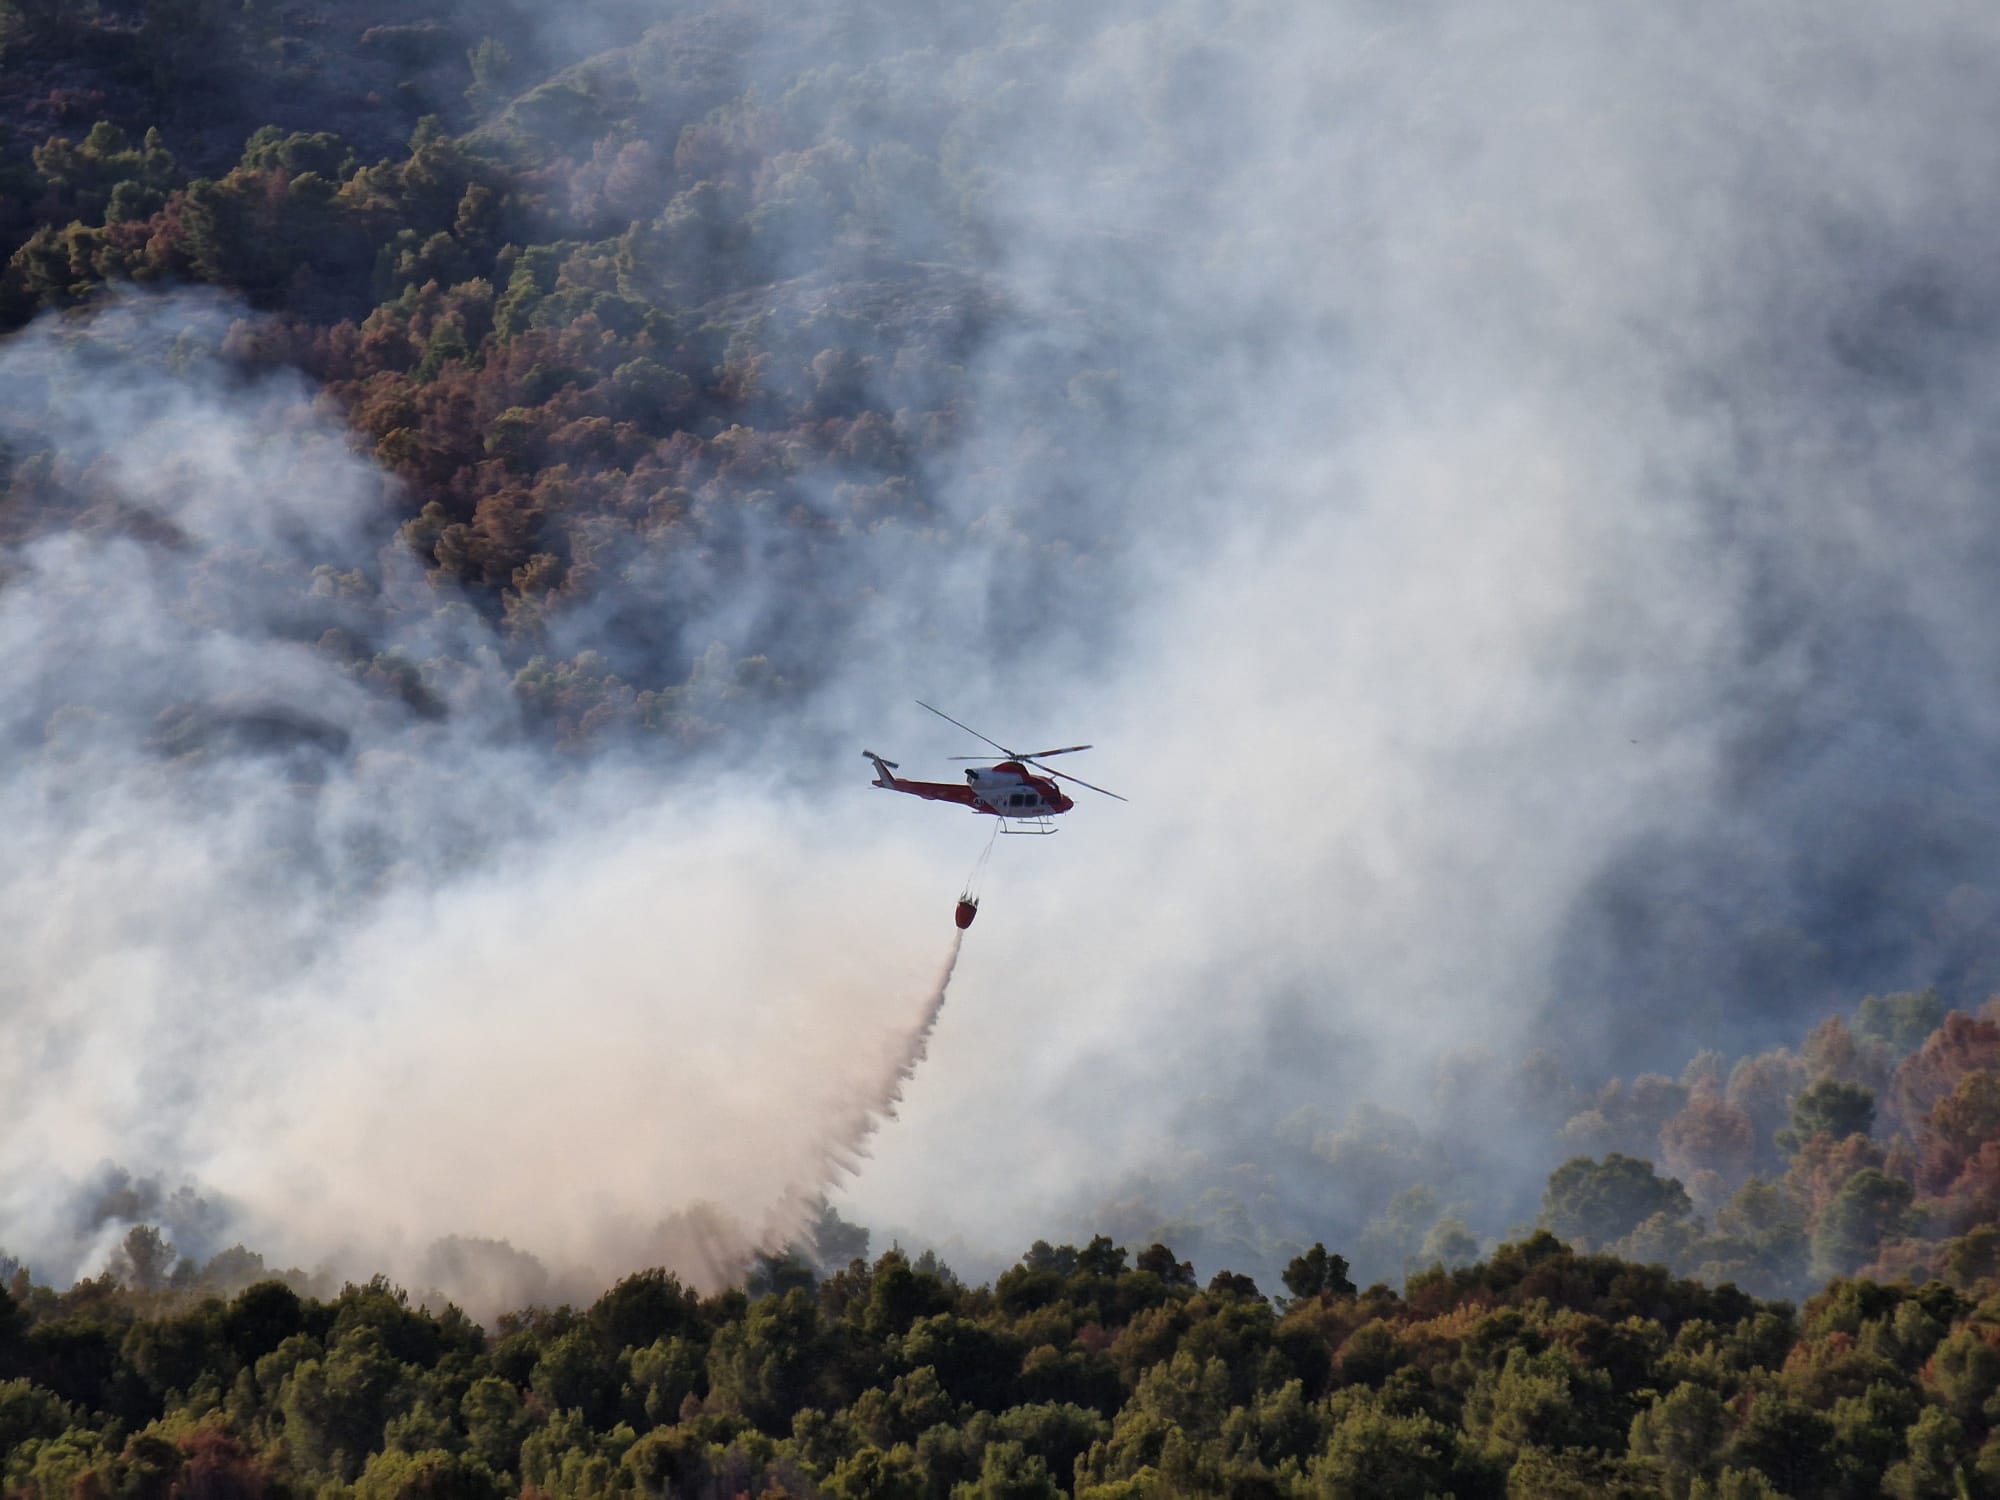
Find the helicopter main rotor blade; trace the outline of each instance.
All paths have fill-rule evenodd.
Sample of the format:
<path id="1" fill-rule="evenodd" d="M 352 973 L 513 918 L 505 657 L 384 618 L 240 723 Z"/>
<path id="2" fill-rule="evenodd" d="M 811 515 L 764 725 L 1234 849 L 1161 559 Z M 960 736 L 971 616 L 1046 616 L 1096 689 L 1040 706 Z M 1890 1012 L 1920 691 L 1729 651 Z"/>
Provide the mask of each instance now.
<path id="1" fill-rule="evenodd" d="M 1012 750 L 993 739 L 920 700 L 914 700 L 922 707 L 971 734 L 975 737 L 1003 752 L 1008 758 L 1018 758 Z"/>
<path id="2" fill-rule="evenodd" d="M 1083 780 L 1083 779 L 1042 766 L 1037 765 L 1036 768 L 1059 780 L 1071 782 L 1120 801 L 1130 801 L 1122 795 Z M 1036 764 L 1030 760 L 1028 764 Z"/>
<path id="3" fill-rule="evenodd" d="M 1024 761 L 1045 758 L 1063 754 L 1087 750 L 1094 747 L 1088 744 L 1073 746 L 1027 753 L 1018 757 Z"/>
<path id="4" fill-rule="evenodd" d="M 1020 755 L 1013 752 L 1007 752 L 1014 758 L 1024 761 L 1030 761 L 1054 755 L 1089 749 L 1090 745 L 1082 745 L 1056 750 L 1035 752 L 1031 754 Z M 950 760 L 961 761 L 990 760 L 992 756 L 988 755 L 958 755 L 945 757 Z"/>

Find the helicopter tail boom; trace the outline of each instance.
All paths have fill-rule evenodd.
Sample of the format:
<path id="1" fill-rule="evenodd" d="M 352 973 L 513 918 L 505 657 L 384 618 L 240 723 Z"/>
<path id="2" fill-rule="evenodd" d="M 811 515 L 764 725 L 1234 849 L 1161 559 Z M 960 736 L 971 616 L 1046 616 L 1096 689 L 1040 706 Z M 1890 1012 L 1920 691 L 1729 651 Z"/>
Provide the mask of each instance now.
<path id="1" fill-rule="evenodd" d="M 984 810 L 976 794 L 969 786 L 950 783 L 937 783 L 904 779 L 894 775 L 897 763 L 888 761 L 872 751 L 864 750 L 863 755 L 874 764 L 878 775 L 871 785 L 929 800 L 952 802 L 972 808 L 976 811 Z"/>

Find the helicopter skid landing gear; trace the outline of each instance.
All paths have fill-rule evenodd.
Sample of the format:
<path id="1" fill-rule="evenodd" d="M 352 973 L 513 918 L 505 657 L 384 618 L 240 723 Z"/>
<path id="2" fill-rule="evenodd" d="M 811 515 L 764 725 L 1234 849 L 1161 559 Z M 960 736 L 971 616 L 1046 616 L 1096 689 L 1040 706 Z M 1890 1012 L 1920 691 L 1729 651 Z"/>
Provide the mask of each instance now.
<path id="1" fill-rule="evenodd" d="M 1003 820 L 1000 831 L 1005 834 L 1019 836 L 1044 836 L 1056 834 L 1060 831 L 1050 818 L 1043 818 Z M 1008 826 L 1013 822 L 1024 822 L 1033 826 L 1021 827 Z"/>

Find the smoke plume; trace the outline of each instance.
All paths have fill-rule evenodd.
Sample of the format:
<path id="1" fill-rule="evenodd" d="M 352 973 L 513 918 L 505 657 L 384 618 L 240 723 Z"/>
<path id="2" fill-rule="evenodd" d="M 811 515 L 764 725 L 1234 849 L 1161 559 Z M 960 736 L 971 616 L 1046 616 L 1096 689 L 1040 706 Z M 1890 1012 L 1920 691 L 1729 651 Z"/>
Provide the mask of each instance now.
<path id="1" fill-rule="evenodd" d="M 732 723 L 729 757 L 538 749 L 498 629 L 426 578 L 397 534 L 395 496 L 305 384 L 214 357 L 239 309 L 155 300 L 37 329 L 0 352 L 7 443 L 57 450 L 48 485 L 83 498 L 60 533 L 8 553 L 0 606 L 0 728 L 10 746 L 0 1212 L 9 1248 L 59 1275 L 103 1263 L 98 1163 L 200 1191 L 236 1237 L 307 1266 L 416 1265 L 443 1236 L 502 1240 L 588 1282 L 664 1254 L 671 1217 L 714 1208 L 750 1244 L 779 1235 L 888 1099 L 898 1114 L 842 1203 L 862 1219 L 1004 1257 L 1033 1235 L 1181 1224 L 1205 1260 L 1352 1237 L 1411 1184 L 1443 1183 L 1490 1237 L 1533 1209 L 1551 1126 L 1515 1064 L 1539 1045 L 1575 1080 L 1765 1045 L 1868 990 L 1941 983 L 1963 1000 L 1990 972 L 2000 631 L 1995 616 L 1992 90 L 2000 25 L 1980 7 L 1697 4 L 1636 13 L 1577 3 L 1024 5 L 948 20 L 861 0 L 826 13 L 728 5 L 733 55 L 702 87 L 748 83 L 798 145 L 757 179 L 758 317 L 706 286 L 667 201 L 601 252 L 697 325 L 732 315 L 771 390 L 849 382 L 901 441 L 923 433 L 916 498 L 852 472 L 729 505 L 689 500 L 689 544 L 626 539 L 590 603 L 548 626 L 554 660 L 588 649 Z M 864 742 L 931 776 L 967 746 L 910 705 L 921 696 L 1010 743 L 1097 743 L 1078 771 L 1132 800 L 1080 799 L 1060 838 L 1003 848 L 949 1018 L 921 974 L 976 834 L 962 816 L 849 781 Z M 669 145 L 731 128 L 656 82 L 701 17 L 679 9 L 591 66 Z M 588 162 L 632 144 L 582 109 L 540 146 Z M 788 688 L 746 698 L 728 665 L 754 658 Z M 185 1250 L 223 1231 L 189 1209 Z"/>
<path id="2" fill-rule="evenodd" d="M 931 870 L 844 810 L 717 767 L 672 783 L 630 764 L 562 765 L 528 749 L 472 611 L 437 608 L 399 546 L 377 535 L 385 483 L 292 377 L 243 379 L 210 355 L 228 312 L 183 300 L 136 300 L 77 324 L 45 324 L 0 350 L 6 439 L 55 454 L 43 478 L 88 500 L 75 526 L 16 552 L 0 605 L 8 779 L 6 1048 L 0 1190 L 7 1247 L 56 1281 L 100 1267 L 130 1222 L 164 1219 L 183 1254 L 198 1259 L 241 1239 L 275 1262 L 338 1275 L 438 1276 L 436 1241 L 499 1242 L 544 1264 L 558 1293 L 587 1296 L 626 1269 L 664 1261 L 712 1287 L 796 1234 L 898 1095 L 943 1001 L 917 958 L 949 911 Z M 438 680 L 439 627 L 462 633 L 451 659 L 476 665 L 457 682 Z"/>

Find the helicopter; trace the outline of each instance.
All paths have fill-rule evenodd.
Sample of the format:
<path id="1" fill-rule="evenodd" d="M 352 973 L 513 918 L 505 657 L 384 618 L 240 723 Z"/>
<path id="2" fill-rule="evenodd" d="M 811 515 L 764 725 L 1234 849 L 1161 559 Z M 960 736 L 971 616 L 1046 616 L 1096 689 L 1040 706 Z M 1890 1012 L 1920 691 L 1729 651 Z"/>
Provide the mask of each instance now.
<path id="1" fill-rule="evenodd" d="M 1003 822 L 997 832 L 1050 835 L 1058 831 L 1051 820 L 1076 805 L 1057 783 L 1066 781 L 1121 801 L 1129 800 L 1119 794 L 1040 764 L 1045 758 L 1087 750 L 1091 745 L 1078 745 L 1026 753 L 1015 751 L 919 699 L 918 705 L 999 750 L 1005 758 L 997 764 L 965 770 L 965 785 L 909 780 L 896 776 L 897 764 L 868 749 L 861 753 L 876 766 L 877 777 L 871 785 L 925 799 L 959 804 L 976 813 L 1031 825 L 1017 829 Z M 955 760 L 988 760 L 988 756 L 951 756 Z"/>

